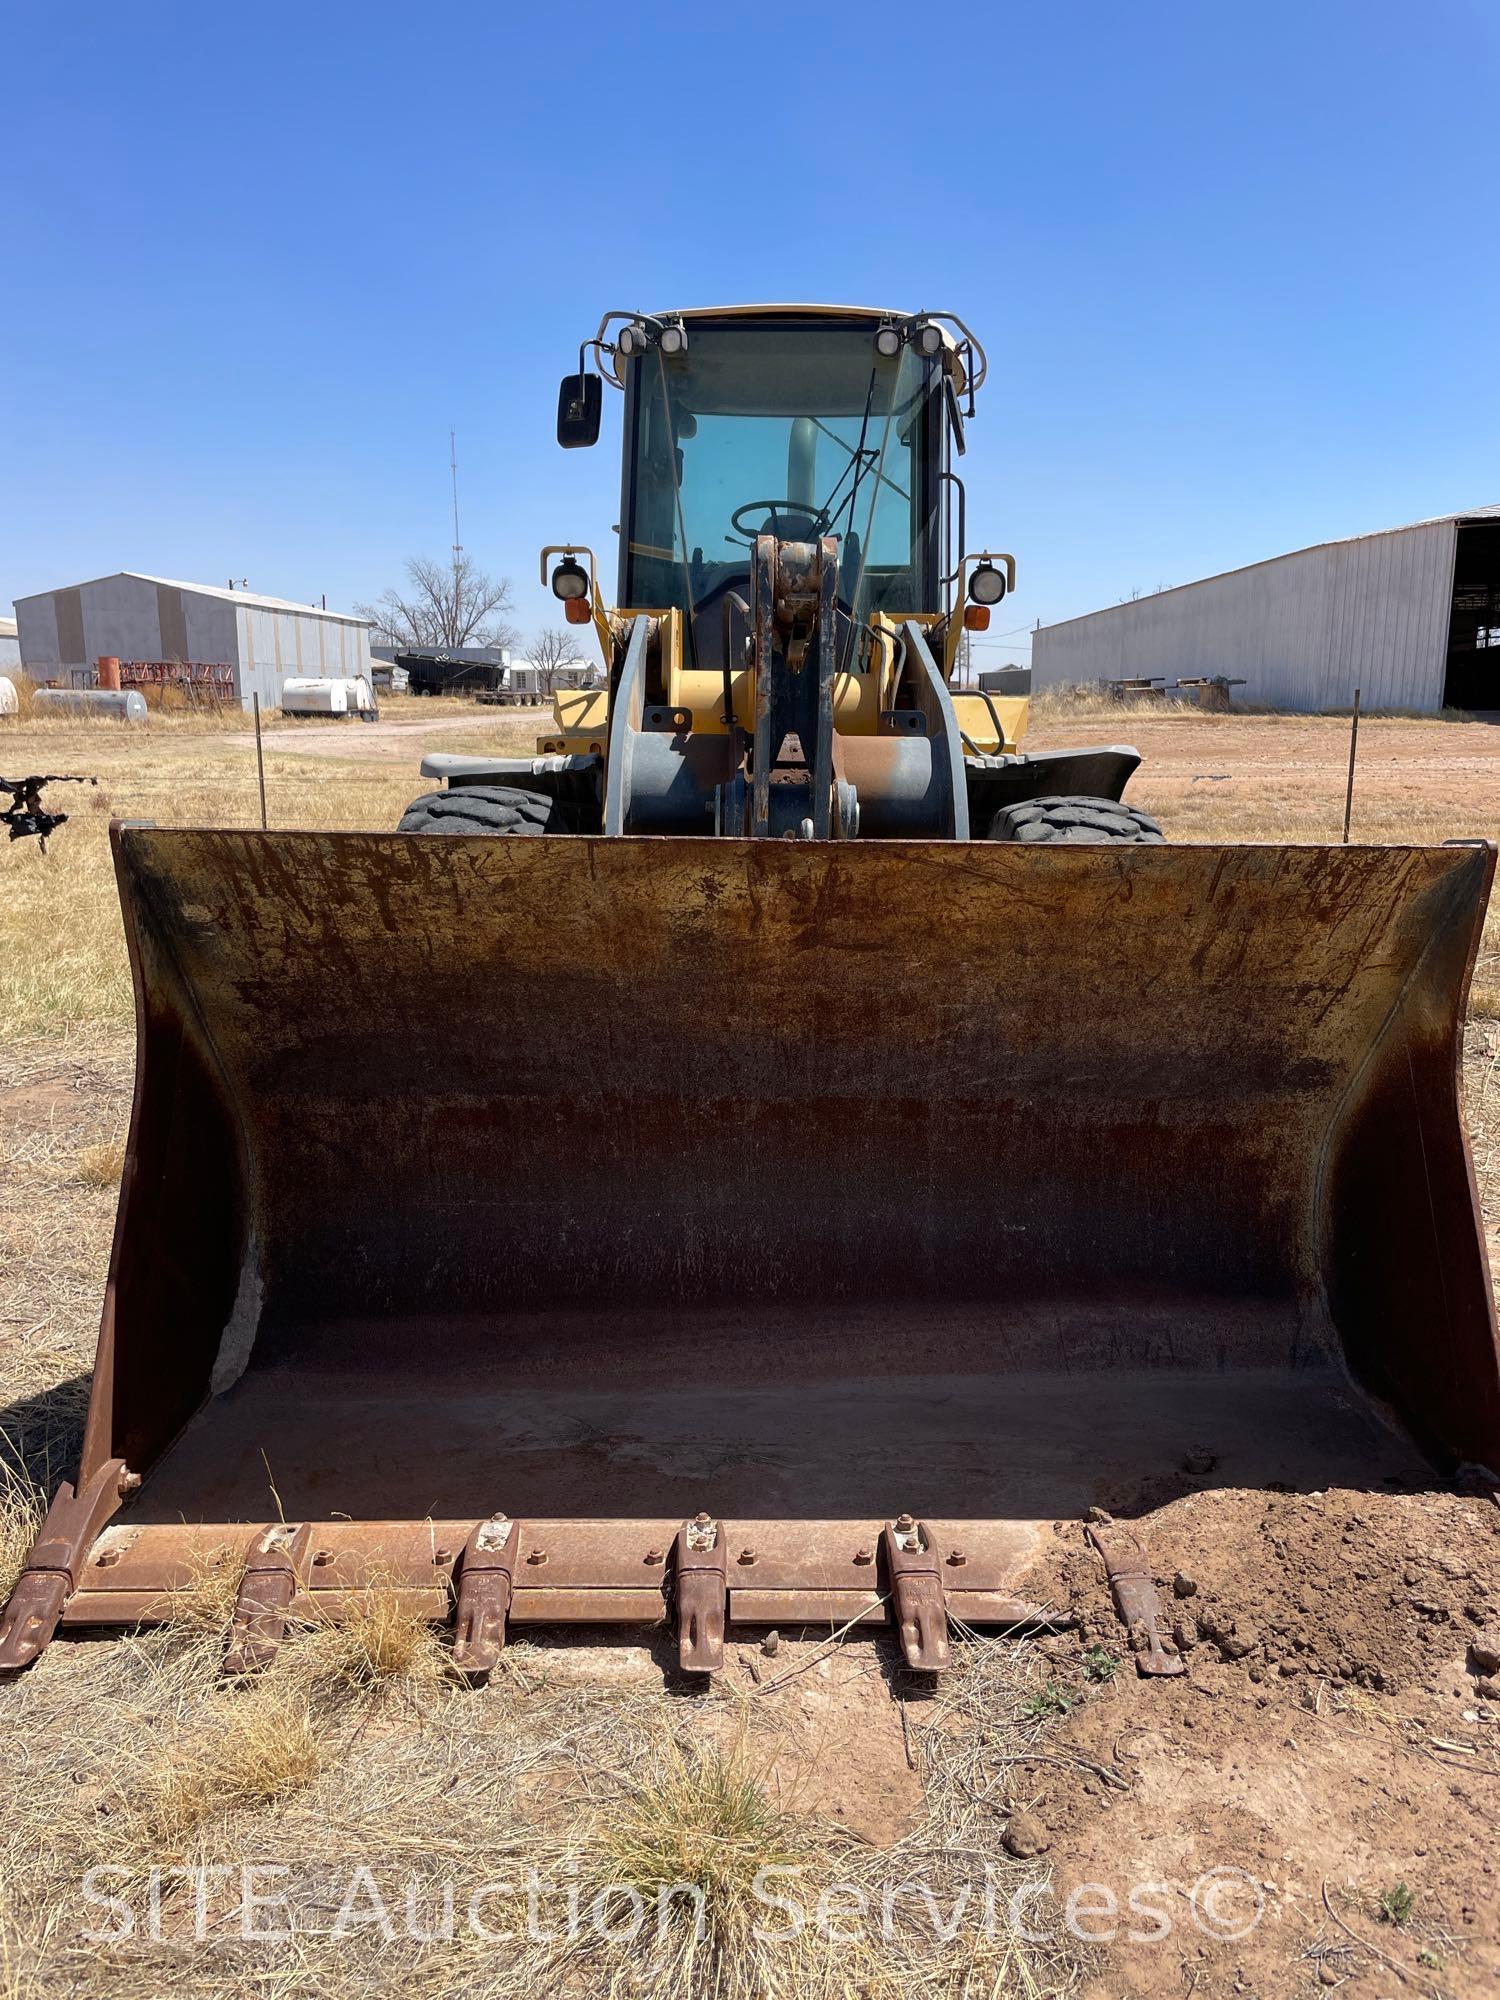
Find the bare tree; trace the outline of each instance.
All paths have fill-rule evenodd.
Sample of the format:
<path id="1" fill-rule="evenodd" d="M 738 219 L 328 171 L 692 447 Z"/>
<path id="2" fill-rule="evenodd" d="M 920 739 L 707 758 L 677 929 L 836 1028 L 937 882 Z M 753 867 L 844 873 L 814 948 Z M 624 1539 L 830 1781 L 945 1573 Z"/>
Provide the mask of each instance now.
<path id="1" fill-rule="evenodd" d="M 517 632 L 502 615 L 512 606 L 510 580 L 488 576 L 464 554 L 447 564 L 414 557 L 406 563 L 408 586 L 405 592 L 389 588 L 374 604 L 355 604 L 356 613 L 374 621 L 376 643 L 421 650 L 455 650 L 465 647 L 504 647 L 515 643 Z"/>
<path id="2" fill-rule="evenodd" d="M 524 657 L 536 673 L 539 694 L 550 697 L 561 669 L 585 664 L 584 658 L 567 629 L 552 628 L 538 632 L 528 644 Z"/>

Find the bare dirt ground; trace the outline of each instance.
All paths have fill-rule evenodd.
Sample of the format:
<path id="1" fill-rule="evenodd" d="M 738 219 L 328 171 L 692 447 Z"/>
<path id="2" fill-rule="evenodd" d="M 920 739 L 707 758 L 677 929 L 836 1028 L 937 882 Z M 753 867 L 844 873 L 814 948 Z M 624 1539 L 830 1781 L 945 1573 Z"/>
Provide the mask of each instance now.
<path id="1" fill-rule="evenodd" d="M 488 750 L 498 722 L 503 722 L 507 732 L 534 737 L 546 726 L 551 710 L 545 707 L 488 710 L 474 703 L 439 698 L 402 700 L 385 697 L 378 722 L 367 724 L 354 719 L 331 722 L 289 721 L 277 732 L 276 749 L 282 753 L 360 760 L 400 760 L 414 768 L 425 748 L 474 749 L 480 744 Z M 254 751 L 254 733 L 235 729 L 225 733 L 224 742 L 237 749 Z M 456 735 L 466 740 L 449 742 Z"/>
<path id="2" fill-rule="evenodd" d="M 209 1594 L 163 1632 L 55 1644 L 36 1669 L 0 1690 L 0 2000 L 27 1995 L 544 1994 L 1282 1996 L 1343 1988 L 1353 2000 L 1482 1995 L 1499 1988 L 1500 1507 L 1394 1459 L 1390 1478 L 1322 1493 L 1232 1488 L 1190 1438 L 1155 1486 L 1092 1496 L 1140 1530 L 1189 1671 L 1177 1680 L 1139 1679 L 1080 1519 L 1048 1531 L 1026 1588 L 1079 1623 L 1050 1638 L 958 1641 L 955 1673 L 931 1685 L 906 1673 L 888 1641 L 783 1632 L 774 1651 L 736 1634 L 721 1681 L 684 1685 L 660 1630 L 516 1644 L 487 1688 L 454 1686 L 440 1641 L 392 1620 L 376 1594 L 350 1634 L 303 1632 L 259 1688 L 225 1689 L 214 1674 L 225 1608 Z M 101 780 L 42 858 L 31 841 L 0 851 L 0 1429 L 11 1494 L 0 1567 L 21 1560 L 29 1526 L 24 1468 L 49 1489 L 75 1454 L 130 1098 L 129 1002 L 104 835 L 109 812 L 249 825 L 258 817 L 253 753 L 221 732 L 36 731 L 0 737 L 0 767 L 78 769 Z M 1165 717 L 1077 708 L 1040 715 L 1036 741 L 1131 740 L 1149 760 L 1130 792 L 1185 839 L 1329 839 L 1342 825 L 1345 720 Z M 1500 728 L 1378 719 L 1362 726 L 1355 837 L 1429 840 L 1500 832 Z M 438 716 L 339 730 L 335 756 L 267 741 L 273 823 L 390 825 L 414 790 L 420 748 L 466 742 L 469 722 Z M 1500 974 L 1493 924 L 1467 1030 L 1465 1084 L 1492 1253 L 1500 1244 Z M 567 1904 L 632 1888 L 654 1911 L 645 1934 L 625 1941 L 568 1933 Z M 807 1920 L 794 1939 L 754 1940 L 748 1921 L 790 1931 L 792 1919 L 752 1901 L 753 1868 L 768 1865 Z M 703 1888 L 706 1932 L 653 1921 L 658 1885 L 685 1879 Z M 486 747 L 520 747 L 498 720 L 474 730 Z M 455 1935 L 441 1936 L 444 1888 L 457 1896 Z"/>

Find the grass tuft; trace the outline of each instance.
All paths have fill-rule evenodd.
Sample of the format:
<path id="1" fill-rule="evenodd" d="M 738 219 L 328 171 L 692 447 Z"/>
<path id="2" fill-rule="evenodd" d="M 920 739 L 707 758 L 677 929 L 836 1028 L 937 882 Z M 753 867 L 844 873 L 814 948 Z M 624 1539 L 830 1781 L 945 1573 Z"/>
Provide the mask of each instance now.
<path id="1" fill-rule="evenodd" d="M 623 1806 L 613 1810 L 598 1831 L 602 1884 L 630 1886 L 652 1903 L 659 1892 L 682 1882 L 702 1893 L 709 1928 L 721 1941 L 741 1934 L 757 1874 L 766 1867 L 791 1867 L 807 1855 L 806 1833 L 768 1795 L 749 1763 L 742 1743 L 727 1754 L 715 1745 L 687 1746 L 669 1739 L 657 1752 Z"/>
<path id="2" fill-rule="evenodd" d="M 250 1690 L 227 1693 L 215 1703 L 202 1728 L 185 1730 L 171 1740 L 155 1760 L 131 1775 L 129 1790 L 118 1799 L 117 1810 L 139 1849 L 154 1855 L 180 1852 L 198 1833 L 239 1813 L 263 1809 L 313 1783 L 324 1770 L 328 1757 L 311 1710 L 299 1690 L 291 1690 L 273 1678 Z"/>
<path id="3" fill-rule="evenodd" d="M 806 1895 L 805 1871 L 848 1873 L 850 1857 L 791 1815 L 772 1799 L 760 1774 L 752 1767 L 743 1737 L 727 1751 L 713 1744 L 663 1737 L 643 1753 L 638 1777 L 597 1819 L 578 1851 L 585 1904 L 607 1912 L 610 1923 L 627 1923 L 643 1912 L 638 1938 L 624 1944 L 590 1936 L 579 1953 L 590 1991 L 703 1996 L 703 2000 L 761 2000 L 762 1995 L 882 1994 L 899 1990 L 887 1980 L 867 1926 L 857 1923 L 836 1943 L 809 1926 L 793 1935 L 773 1935 L 766 1895 L 786 1893 L 796 1902 Z"/>
<path id="4" fill-rule="evenodd" d="M 43 1494 L 25 1473 L 0 1455 L 0 1604 L 8 1596 L 23 1568 L 43 1519 L 45 1508 Z"/>
<path id="5" fill-rule="evenodd" d="M 202 1647 L 213 1662 L 212 1673 L 217 1676 L 218 1661 L 229 1635 L 235 1603 L 244 1569 L 243 1553 L 225 1545 L 211 1551 L 194 1550 L 188 1557 L 188 1580 L 168 1591 L 161 1609 L 161 1620 L 169 1640 L 186 1640 L 190 1645 Z"/>
<path id="6" fill-rule="evenodd" d="M 125 1152 L 124 1140 L 112 1140 L 84 1148 L 77 1157 L 72 1177 L 80 1186 L 101 1191 L 117 1189 L 123 1172 Z"/>
<path id="7" fill-rule="evenodd" d="M 345 1598 L 338 1622 L 320 1619 L 286 1649 L 276 1668 L 281 1677 L 298 1676 L 321 1695 L 338 1697 L 397 1690 L 413 1694 L 445 1684 L 452 1679 L 451 1659 L 425 1613 L 412 1609 L 404 1594 L 388 1584 L 372 1583 Z"/>

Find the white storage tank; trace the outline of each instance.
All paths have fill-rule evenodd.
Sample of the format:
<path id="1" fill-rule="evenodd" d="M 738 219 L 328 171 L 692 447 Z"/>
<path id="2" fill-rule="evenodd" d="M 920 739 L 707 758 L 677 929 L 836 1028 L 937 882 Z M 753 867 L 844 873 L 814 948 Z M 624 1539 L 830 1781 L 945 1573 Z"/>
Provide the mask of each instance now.
<path id="1" fill-rule="evenodd" d="M 376 699 L 368 682 L 363 676 L 345 677 L 290 677 L 282 684 L 281 705 L 283 713 L 291 715 L 347 716 L 354 713 L 374 720 Z"/>
<path id="2" fill-rule="evenodd" d="M 148 714 L 145 698 L 139 690 L 39 688 L 32 697 L 33 714 L 88 716 L 125 722 L 146 722 Z"/>
<path id="3" fill-rule="evenodd" d="M 19 713 L 19 699 L 17 690 L 12 680 L 4 675 L 0 675 L 0 716 L 15 715 Z"/>

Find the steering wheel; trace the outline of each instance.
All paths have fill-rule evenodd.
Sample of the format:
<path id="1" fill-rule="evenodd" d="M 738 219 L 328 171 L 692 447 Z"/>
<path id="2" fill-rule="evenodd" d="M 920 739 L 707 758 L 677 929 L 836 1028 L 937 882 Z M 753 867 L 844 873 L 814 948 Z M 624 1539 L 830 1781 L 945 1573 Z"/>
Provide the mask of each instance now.
<path id="1" fill-rule="evenodd" d="M 759 533 L 768 532 L 765 526 L 752 527 L 742 522 L 741 515 L 769 510 L 774 524 L 778 515 L 785 514 L 810 523 L 815 531 L 820 532 L 827 525 L 822 511 L 804 503 L 782 498 L 752 500 L 735 509 L 731 517 L 731 526 L 751 544 Z M 770 532 L 776 532 L 774 525 Z"/>

